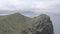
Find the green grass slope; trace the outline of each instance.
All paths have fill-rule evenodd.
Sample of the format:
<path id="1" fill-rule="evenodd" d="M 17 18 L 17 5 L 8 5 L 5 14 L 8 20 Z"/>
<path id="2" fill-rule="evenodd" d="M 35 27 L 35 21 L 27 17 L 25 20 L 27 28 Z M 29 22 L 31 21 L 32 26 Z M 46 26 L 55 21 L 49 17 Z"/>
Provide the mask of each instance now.
<path id="1" fill-rule="evenodd" d="M 29 23 L 30 25 L 29 21 L 31 21 L 31 18 L 26 17 L 18 13 L 14 13 L 16 14 L 13 14 L 5 16 L 0 16 L 0 34 L 20 34 L 21 30 L 26 29 L 24 28 L 28 27 Z"/>
<path id="2" fill-rule="evenodd" d="M 40 22 L 41 23 L 40 21 L 42 20 L 42 23 L 43 23 L 44 27 L 46 24 L 50 24 L 49 22 L 50 22 L 50 17 L 46 15 L 42 14 L 41 15 L 34 18 L 29 18 L 29 17 L 27 17 L 20 14 L 20 13 L 15 13 L 15 14 L 6 15 L 6 16 L 0 16 L 0 34 L 22 34 L 22 31 L 24 33 L 23 31 L 25 31 L 25 30 L 29 32 L 29 34 L 32 34 L 28 31 L 33 28 L 33 30 L 32 31 L 34 31 L 34 30 L 41 30 L 36 28 L 36 26 L 38 26 Z M 42 27 L 42 26 L 39 26 L 39 27 Z M 47 23 L 44 23 L 47 22 Z M 45 30 L 45 29 L 43 31 Z M 52 24 L 52 23 L 51 23 Z M 41 24 L 40 25 L 41 25 Z M 28 29 L 29 29 L 29 30 Z M 25 33 L 26 33 L 26 32 Z"/>

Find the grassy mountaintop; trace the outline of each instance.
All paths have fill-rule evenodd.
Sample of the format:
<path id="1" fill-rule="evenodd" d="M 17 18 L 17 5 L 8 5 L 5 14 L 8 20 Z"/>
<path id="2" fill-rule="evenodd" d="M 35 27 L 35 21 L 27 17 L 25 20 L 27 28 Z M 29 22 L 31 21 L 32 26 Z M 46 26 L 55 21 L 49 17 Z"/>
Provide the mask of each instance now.
<path id="1" fill-rule="evenodd" d="M 6 15 L 6 16 L 0 16 L 0 34 L 23 34 L 21 33 L 22 31 L 27 30 L 28 31 L 28 29 L 27 28 L 30 28 L 31 29 L 31 28 L 34 29 L 33 31 L 36 30 L 36 26 L 35 25 L 36 25 L 36 22 L 39 22 L 40 21 L 40 19 L 44 19 L 44 20 L 47 19 L 50 20 L 50 19 L 48 19 L 48 16 L 47 15 L 43 15 L 43 14 L 39 16 L 34 18 L 31 18 L 24 16 L 19 13 L 11 14 L 10 15 Z M 29 34 L 31 34 L 30 32 Z M 23 32 L 25 34 L 25 33 Z M 43 16 L 42 16 L 43 15 Z M 50 18 L 50 17 L 49 18 Z M 33 27 L 34 27 L 34 28 Z M 35 29 L 34 29 L 35 28 Z"/>
<path id="2" fill-rule="evenodd" d="M 14 13 L 16 14 L 13 14 L 5 16 L 0 16 L 0 33 L 3 34 L 16 34 L 20 33 L 21 30 L 25 28 L 26 24 L 29 24 L 27 22 L 31 21 L 30 20 L 30 18 L 24 16 L 18 13 Z"/>

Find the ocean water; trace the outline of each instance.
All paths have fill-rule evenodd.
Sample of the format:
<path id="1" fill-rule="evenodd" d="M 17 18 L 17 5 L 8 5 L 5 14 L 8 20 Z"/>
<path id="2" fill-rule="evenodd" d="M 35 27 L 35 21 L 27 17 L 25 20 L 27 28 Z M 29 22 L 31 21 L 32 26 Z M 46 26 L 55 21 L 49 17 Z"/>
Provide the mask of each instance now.
<path id="1" fill-rule="evenodd" d="M 54 29 L 54 34 L 60 34 L 60 14 L 51 14 L 53 15 L 49 15 L 52 21 Z"/>

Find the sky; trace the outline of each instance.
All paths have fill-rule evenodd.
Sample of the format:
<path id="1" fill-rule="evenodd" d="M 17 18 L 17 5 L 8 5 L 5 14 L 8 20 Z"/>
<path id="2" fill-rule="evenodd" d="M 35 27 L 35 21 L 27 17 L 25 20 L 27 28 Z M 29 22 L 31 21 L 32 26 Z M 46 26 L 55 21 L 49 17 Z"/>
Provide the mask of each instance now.
<path id="1" fill-rule="evenodd" d="M 60 0 L 0 0 L 0 10 L 9 10 L 13 11 L 18 10 L 33 10 L 33 12 L 45 12 L 43 13 L 47 12 L 58 13 L 60 13 Z"/>

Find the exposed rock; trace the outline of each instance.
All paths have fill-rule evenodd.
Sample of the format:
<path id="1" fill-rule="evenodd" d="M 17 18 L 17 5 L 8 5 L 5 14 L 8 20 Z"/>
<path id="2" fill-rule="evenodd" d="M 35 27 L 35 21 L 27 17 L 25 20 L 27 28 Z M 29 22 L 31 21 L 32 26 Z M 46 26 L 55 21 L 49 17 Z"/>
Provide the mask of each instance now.
<path id="1" fill-rule="evenodd" d="M 53 29 L 52 21 L 51 21 L 49 16 L 44 14 L 41 14 L 38 18 L 37 16 L 37 20 L 33 26 L 34 27 L 29 28 L 31 27 L 29 27 L 21 32 L 24 34 L 54 34 Z"/>

